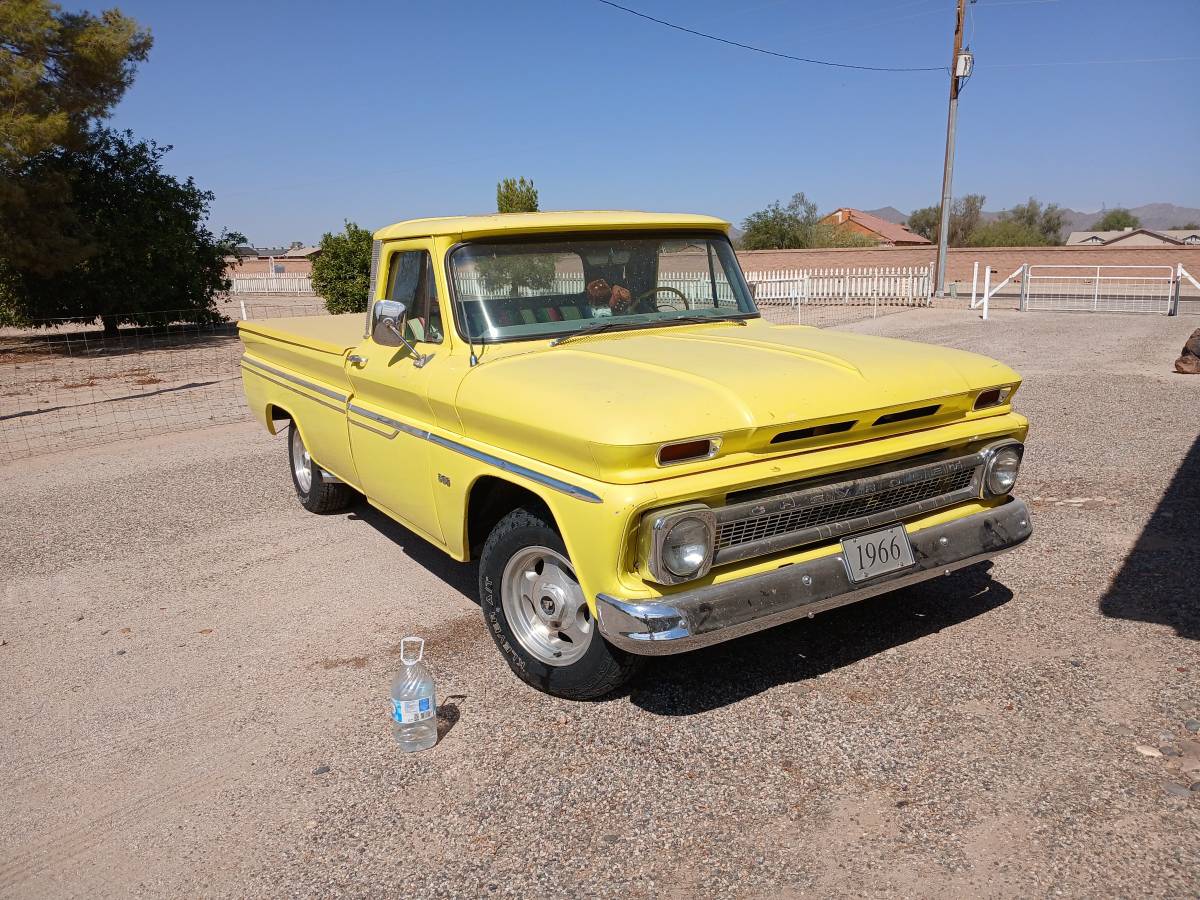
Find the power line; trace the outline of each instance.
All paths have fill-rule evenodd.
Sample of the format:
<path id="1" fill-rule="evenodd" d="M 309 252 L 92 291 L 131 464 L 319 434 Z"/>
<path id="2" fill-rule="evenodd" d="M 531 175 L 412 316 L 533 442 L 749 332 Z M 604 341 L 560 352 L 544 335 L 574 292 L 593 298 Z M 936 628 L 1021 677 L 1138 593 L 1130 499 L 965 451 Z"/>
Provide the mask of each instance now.
<path id="1" fill-rule="evenodd" d="M 877 67 L 835 62 L 801 57 L 765 49 L 689 28 L 661 19 L 649 15 L 608 0 L 596 0 L 607 6 L 678 31 L 739 48 L 775 57 L 808 64 L 855 70 L 881 72 L 947 72 L 946 66 L 920 67 Z"/>

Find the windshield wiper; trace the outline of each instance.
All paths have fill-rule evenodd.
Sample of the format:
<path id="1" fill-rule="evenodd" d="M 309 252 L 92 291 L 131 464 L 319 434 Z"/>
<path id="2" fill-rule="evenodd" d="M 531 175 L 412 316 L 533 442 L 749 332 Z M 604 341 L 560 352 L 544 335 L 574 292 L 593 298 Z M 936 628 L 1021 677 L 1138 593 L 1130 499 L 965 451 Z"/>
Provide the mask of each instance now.
<path id="1" fill-rule="evenodd" d="M 550 346 L 554 347 L 573 338 L 602 332 L 610 330 L 623 330 L 650 327 L 668 326 L 679 324 L 699 324 L 719 322 L 745 326 L 747 321 L 743 318 L 718 318 L 710 316 L 683 316 L 681 317 L 658 320 L 635 322 L 609 319 L 605 321 L 596 322 L 576 331 L 559 337 L 551 341 Z"/>

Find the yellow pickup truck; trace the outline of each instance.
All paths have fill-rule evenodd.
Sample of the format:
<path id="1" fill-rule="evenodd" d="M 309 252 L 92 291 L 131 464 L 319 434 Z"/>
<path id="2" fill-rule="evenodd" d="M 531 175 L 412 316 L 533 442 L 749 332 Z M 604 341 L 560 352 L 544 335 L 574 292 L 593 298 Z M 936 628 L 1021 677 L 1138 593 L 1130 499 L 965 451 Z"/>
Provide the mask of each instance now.
<path id="1" fill-rule="evenodd" d="M 1010 406 L 1021 378 L 997 361 L 953 349 L 763 321 L 733 252 L 726 222 L 706 216 L 611 212 L 570 212 L 417 219 L 376 232 L 366 314 L 241 321 L 243 382 L 250 409 L 272 434 L 287 430 L 291 474 L 300 503 L 317 514 L 341 510 L 359 496 L 455 559 L 478 562 L 479 599 L 486 627 L 512 670 L 532 686 L 555 695 L 583 700 L 608 694 L 628 680 L 645 657 L 706 646 L 944 574 L 1016 547 L 1032 533 L 1027 507 L 1013 496 L 1028 422 Z"/>

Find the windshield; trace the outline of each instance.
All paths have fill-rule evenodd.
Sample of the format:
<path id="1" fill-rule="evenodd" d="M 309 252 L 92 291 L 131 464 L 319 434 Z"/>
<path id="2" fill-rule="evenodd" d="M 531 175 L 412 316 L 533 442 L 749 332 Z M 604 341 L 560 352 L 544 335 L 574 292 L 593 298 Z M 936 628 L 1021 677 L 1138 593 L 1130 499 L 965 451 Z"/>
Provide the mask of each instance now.
<path id="1" fill-rule="evenodd" d="M 722 236 L 628 235 L 530 238 L 515 242 L 469 242 L 451 252 L 450 265 L 459 330 L 474 341 L 487 342 L 563 336 L 603 323 L 616 327 L 651 327 L 678 319 L 710 318 L 716 320 L 758 315 L 728 239 Z"/>

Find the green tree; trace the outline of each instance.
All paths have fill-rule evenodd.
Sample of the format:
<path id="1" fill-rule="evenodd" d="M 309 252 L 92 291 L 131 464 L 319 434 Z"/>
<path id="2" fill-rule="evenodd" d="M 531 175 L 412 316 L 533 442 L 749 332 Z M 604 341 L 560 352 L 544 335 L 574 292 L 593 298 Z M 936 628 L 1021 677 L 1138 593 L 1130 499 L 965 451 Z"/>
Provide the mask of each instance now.
<path id="1" fill-rule="evenodd" d="M 971 233 L 965 246 L 978 247 L 1015 247 L 1042 246 L 1052 243 L 1038 227 L 1013 219 L 1000 218 L 995 221 L 978 226 Z"/>
<path id="2" fill-rule="evenodd" d="M 907 223 L 910 230 L 933 242 L 937 241 L 940 228 L 940 208 L 936 206 L 929 206 L 912 211 L 908 218 Z"/>
<path id="3" fill-rule="evenodd" d="M 523 176 L 518 179 L 506 178 L 498 182 L 496 194 L 498 213 L 535 212 L 539 211 L 538 192 L 532 180 L 527 180 Z"/>
<path id="4" fill-rule="evenodd" d="M 90 130 L 97 121 L 107 116 L 131 83 L 137 63 L 145 60 L 152 43 L 150 35 L 131 19 L 112 9 L 97 16 L 84 12 L 66 12 L 49 0 L 3 0 L 0 4 L 0 255 L 6 269 L 48 274 L 73 268 L 88 252 L 89 245 L 72 210 L 68 184 L 54 167 L 30 163 L 41 155 L 56 150 L 82 150 L 91 143 Z"/>
<path id="5" fill-rule="evenodd" d="M 372 233 L 352 222 L 346 220 L 343 234 L 325 233 L 320 242 L 321 253 L 314 260 L 312 270 L 312 283 L 314 291 L 323 298 L 328 313 L 365 312 L 368 301 L 372 247 Z"/>
<path id="6" fill-rule="evenodd" d="M 551 254 L 522 254 L 509 257 L 498 255 L 478 261 L 479 270 L 489 291 L 505 293 L 517 297 L 523 289 L 548 290 L 553 283 L 555 272 L 555 257 Z M 497 210 L 501 213 L 538 212 L 538 193 L 532 181 L 522 177 L 518 179 L 506 178 L 497 184 Z"/>
<path id="7" fill-rule="evenodd" d="M 1118 207 L 1107 211 L 1092 226 L 1091 231 L 1119 231 L 1128 228 L 1139 228 L 1141 224 L 1140 220 L 1127 209 Z"/>
<path id="8" fill-rule="evenodd" d="M 1016 223 L 1040 235 L 1042 239 L 1030 246 L 1046 244 L 1058 245 L 1063 243 L 1062 233 L 1065 223 L 1065 214 L 1057 204 L 1049 204 L 1043 208 L 1040 202 L 1031 196 L 1026 203 L 1015 206 L 999 215 L 1001 220 Z M 985 246 L 971 242 L 973 246 Z M 1006 244 L 1003 246 L 1015 246 Z"/>
<path id="9" fill-rule="evenodd" d="M 197 187 L 191 177 L 182 182 L 162 171 L 162 160 L 171 147 L 134 139 L 131 133 L 96 129 L 80 149 L 45 151 L 23 168 L 35 181 L 49 176 L 61 180 L 71 193 L 76 232 L 87 237 L 88 255 L 68 269 L 49 274 L 5 265 L 6 318 L 10 321 L 102 319 L 106 333 L 114 333 L 121 322 L 142 324 L 166 321 L 211 322 L 222 318 L 215 308 L 215 295 L 229 289 L 225 259 L 245 237 L 236 233 L 214 235 L 205 224 L 214 195 Z"/>
<path id="10" fill-rule="evenodd" d="M 966 246 L 970 235 L 980 224 L 982 217 L 982 208 L 986 198 L 980 194 L 968 194 L 953 201 L 951 206 L 948 245 L 952 247 Z M 939 240 L 941 209 L 936 205 L 915 210 L 909 217 L 907 225 L 915 233 L 921 235 L 934 242 Z"/>
<path id="11" fill-rule="evenodd" d="M 777 200 L 764 209 L 751 214 L 744 220 L 739 245 L 744 250 L 776 249 L 802 249 L 836 247 L 874 246 L 877 242 L 865 236 L 822 221 L 815 203 L 800 192 L 793 195 L 785 208 Z"/>
<path id="12" fill-rule="evenodd" d="M 1200 230 L 1200 225 L 1195 222 L 1191 222 L 1181 225 L 1173 225 L 1167 230 Z"/>

